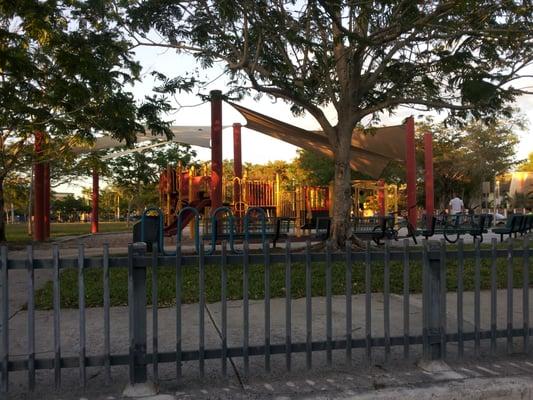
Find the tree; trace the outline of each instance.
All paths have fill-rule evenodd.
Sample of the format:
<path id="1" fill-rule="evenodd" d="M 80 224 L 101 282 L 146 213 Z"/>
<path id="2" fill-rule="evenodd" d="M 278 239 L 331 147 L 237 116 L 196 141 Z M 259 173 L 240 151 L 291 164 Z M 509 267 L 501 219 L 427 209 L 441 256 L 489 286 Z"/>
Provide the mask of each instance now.
<path id="1" fill-rule="evenodd" d="M 293 164 L 299 171 L 302 176 L 300 184 L 304 184 L 322 186 L 327 186 L 334 180 L 335 170 L 335 165 L 333 160 L 323 155 L 307 150 L 298 150 L 298 157 L 294 160 Z M 369 176 L 358 171 L 351 171 L 351 180 L 356 179 L 360 179 L 373 180 Z"/>
<path id="2" fill-rule="evenodd" d="M 95 132 L 106 132 L 129 144 L 135 142 L 135 131 L 144 131 L 146 126 L 155 134 L 171 134 L 167 123 L 159 119 L 159 113 L 171 108 L 162 96 L 147 97 L 142 103 L 137 103 L 129 89 L 139 79 L 140 65 L 132 58 L 131 45 L 118 25 L 111 0 L 62 0 L 50 1 L 30 0 L 0 1 L 0 241 L 6 241 L 4 221 L 4 197 L 3 188 L 6 178 L 11 172 L 29 168 L 32 162 L 56 159 L 68 153 L 68 149 L 76 143 L 93 140 Z M 33 155 L 33 137 L 38 132 L 44 133 L 47 138 L 42 153 L 37 156 Z"/>
<path id="3" fill-rule="evenodd" d="M 8 208 L 12 206 L 15 213 L 25 216 L 27 215 L 28 208 L 28 196 L 30 183 L 27 177 L 11 174 L 5 179 L 4 194 L 4 198 Z"/>
<path id="4" fill-rule="evenodd" d="M 518 170 L 519 171 L 529 172 L 533 172 L 533 152 L 532 152 L 528 154 L 528 159 L 524 161 L 519 165 Z"/>
<path id="5" fill-rule="evenodd" d="M 161 170 L 167 167 L 168 164 L 176 165 L 180 162 L 185 167 L 193 163 L 196 153 L 187 145 L 174 143 L 163 146 L 154 147 L 107 160 L 106 165 L 107 174 L 114 187 L 120 190 L 123 197 L 128 198 L 128 216 L 133 206 L 140 212 L 145 206 L 151 205 L 155 205 L 159 203 L 157 184 Z"/>
<path id="6" fill-rule="evenodd" d="M 146 0 L 130 2 L 123 23 L 139 46 L 159 46 L 193 54 L 203 67 L 210 67 L 221 60 L 231 80 L 227 95 L 239 98 L 250 93 L 263 94 L 287 101 L 295 114 L 307 112 L 316 119 L 327 136 L 335 154 L 334 194 L 336 207 L 333 214 L 332 235 L 336 245 L 341 246 L 351 232 L 349 221 L 350 197 L 350 140 L 355 126 L 366 121 L 377 122 L 383 112 L 392 112 L 402 105 L 418 106 L 424 109 L 449 110 L 451 118 L 460 120 L 470 116 L 494 118 L 509 113 L 508 103 L 524 91 L 514 87 L 517 76 L 533 59 L 533 13 L 529 2 L 497 2 L 486 0 L 458 0 L 418 2 L 407 0 L 340 1 L 316 0 L 301 2 L 294 0 L 271 1 L 244 0 L 239 2 L 222 0 L 195 0 L 175 2 Z M 190 88 L 195 80 L 178 77 L 167 79 L 163 89 L 173 92 L 182 87 Z M 324 109 L 331 105 L 336 114 L 329 120 Z M 158 33 L 157 38 L 149 33 L 151 29 Z"/>
<path id="7" fill-rule="evenodd" d="M 444 208 L 454 192 L 463 195 L 466 205 L 478 199 L 481 192 L 482 181 L 492 182 L 495 177 L 508 171 L 516 164 L 515 155 L 515 147 L 519 142 L 518 137 L 514 132 L 519 128 L 523 126 L 520 118 L 516 117 L 513 119 L 496 121 L 487 125 L 477 121 L 472 121 L 462 127 L 450 127 L 443 123 L 439 124 L 420 124 L 419 132 L 429 131 L 433 133 L 434 177 L 435 196 L 441 208 Z M 419 158 L 423 160 L 423 153 L 419 150 Z M 421 149 L 422 138 L 418 137 L 418 141 Z M 478 204 L 470 204 L 471 207 Z"/>
<path id="8" fill-rule="evenodd" d="M 77 198 L 72 195 L 69 195 L 62 199 L 56 199 L 52 201 L 52 208 L 57 215 L 59 220 L 60 219 L 63 221 L 79 221 L 79 213 L 89 212 L 92 208 L 81 198 Z"/>

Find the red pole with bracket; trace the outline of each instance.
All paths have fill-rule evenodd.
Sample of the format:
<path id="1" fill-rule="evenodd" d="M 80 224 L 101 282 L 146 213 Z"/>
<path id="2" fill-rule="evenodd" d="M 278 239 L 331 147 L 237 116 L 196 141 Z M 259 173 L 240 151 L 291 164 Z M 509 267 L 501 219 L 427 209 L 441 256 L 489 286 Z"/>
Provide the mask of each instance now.
<path id="1" fill-rule="evenodd" d="M 432 138 L 432 134 L 427 131 L 424 135 L 424 149 L 425 171 L 425 202 L 426 216 L 431 217 L 434 212 L 434 187 L 433 164 L 433 155 Z M 429 225 L 431 218 L 428 218 L 427 220 Z"/>
<path id="2" fill-rule="evenodd" d="M 99 229 L 99 174 L 97 168 L 95 167 L 92 173 L 92 200 L 91 223 L 91 233 L 93 234 L 98 233 Z"/>
<path id="3" fill-rule="evenodd" d="M 415 139 L 415 130 L 414 119 L 412 116 L 407 118 L 405 123 L 406 133 L 406 169 L 407 191 L 407 198 L 408 218 L 410 223 L 414 226 L 416 226 L 417 219 L 416 198 L 416 162 Z"/>
<path id="4" fill-rule="evenodd" d="M 233 123 L 233 135 L 234 157 L 233 155 L 234 163 L 234 177 L 241 180 L 243 176 L 242 160 L 241 129 L 241 123 Z M 235 202 L 239 201 L 239 193 L 241 186 L 241 182 L 236 180 L 235 179 L 233 187 L 233 197 Z"/>
<path id="5" fill-rule="evenodd" d="M 43 166 L 43 184 L 44 188 L 43 193 L 43 199 L 44 221 L 44 239 L 46 240 L 50 238 L 50 225 L 51 221 L 50 208 L 51 188 L 50 183 L 50 165 L 47 161 Z"/>
<path id="6" fill-rule="evenodd" d="M 211 194 L 211 210 L 213 211 L 222 205 L 222 92 L 218 90 L 214 90 L 210 92 L 211 98 L 211 150 L 212 154 L 211 169 L 211 180 L 210 184 Z"/>
<path id="7" fill-rule="evenodd" d="M 44 164 L 38 159 L 42 156 L 44 136 L 43 132 L 36 132 L 35 135 L 34 151 L 36 160 L 34 163 L 34 219 L 33 240 L 40 242 L 45 240 L 44 235 L 45 234 L 44 227 L 45 220 L 44 215 L 44 204 L 43 200 L 44 196 Z"/>

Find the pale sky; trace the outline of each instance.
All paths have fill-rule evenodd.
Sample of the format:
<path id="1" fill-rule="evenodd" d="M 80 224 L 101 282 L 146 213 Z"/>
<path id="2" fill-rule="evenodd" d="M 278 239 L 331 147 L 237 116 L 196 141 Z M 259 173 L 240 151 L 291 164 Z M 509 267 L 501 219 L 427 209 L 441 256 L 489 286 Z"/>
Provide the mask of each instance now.
<path id="1" fill-rule="evenodd" d="M 171 77 L 188 72 L 192 73 L 200 69 L 191 55 L 177 54 L 172 50 L 145 47 L 137 49 L 136 54 L 143 67 L 143 81 L 133 89 L 135 94 L 139 99 L 151 91 L 153 81 L 150 74 L 153 70 L 157 70 Z M 263 163 L 276 160 L 282 160 L 291 161 L 296 155 L 296 147 L 260 133 L 243 128 L 242 141 L 243 162 Z M 319 124 L 310 116 L 295 118 L 290 111 L 289 105 L 279 100 L 275 102 L 265 96 L 257 102 L 252 98 L 246 98 L 241 104 L 254 110 L 306 129 L 320 129 Z M 196 105 L 195 107 L 184 107 L 169 116 L 175 125 L 210 125 L 210 104 L 198 105 L 201 101 L 197 96 L 183 94 L 178 97 L 179 104 L 186 106 Z M 529 121 L 529 126 L 525 132 L 520 132 L 520 144 L 517 148 L 517 159 L 526 158 L 529 152 L 533 151 L 533 96 L 523 96 L 518 100 L 517 105 Z M 226 80 L 225 76 L 219 77 L 222 72 L 221 65 L 209 71 L 200 71 L 200 79 L 209 82 L 220 77 L 202 90 L 206 94 L 209 90 L 218 89 L 224 91 Z M 413 115 L 418 119 L 422 117 L 421 112 L 404 107 L 398 109 L 394 116 L 383 116 L 381 125 L 399 125 L 408 116 Z M 223 125 L 231 125 L 235 122 L 245 123 L 245 119 L 229 105 L 223 103 Z M 223 134 L 223 159 L 232 159 L 232 128 L 227 128 Z M 205 160 L 211 159 L 209 149 L 195 148 L 200 159 Z M 329 112 L 330 117 L 335 113 Z"/>
<path id="2" fill-rule="evenodd" d="M 169 77 L 173 77 L 187 73 L 199 74 L 200 79 L 207 82 L 212 82 L 201 91 L 206 94 L 211 90 L 218 89 L 224 91 L 227 80 L 226 76 L 220 76 L 222 71 L 221 65 L 209 71 L 202 71 L 192 56 L 181 54 L 176 54 L 174 50 L 143 47 L 136 49 L 136 56 L 143 66 L 142 79 L 133 89 L 136 98 L 141 99 L 146 95 L 152 94 L 153 80 L 151 73 L 156 70 L 163 73 Z M 262 163 L 278 160 L 290 161 L 296 157 L 297 147 L 243 127 L 242 132 L 242 150 L 243 162 Z M 210 103 L 201 104 L 200 98 L 195 95 L 181 94 L 176 97 L 175 107 L 183 106 L 168 116 L 173 125 L 210 125 Z M 275 101 L 264 96 L 258 102 L 252 98 L 246 98 L 241 104 L 251 109 L 305 129 L 320 129 L 319 125 L 311 116 L 295 117 L 291 113 L 289 105 L 281 101 Z M 533 95 L 519 97 L 516 105 L 527 118 L 529 125 L 524 132 L 519 132 L 520 144 L 517 148 L 517 159 L 525 159 L 529 153 L 533 151 Z M 421 112 L 404 107 L 400 107 L 393 116 L 384 115 L 381 121 L 381 126 L 401 124 L 406 117 L 414 115 L 417 120 L 423 117 Z M 231 126 L 235 122 L 245 123 L 245 119 L 228 104 L 223 103 L 223 125 Z M 223 159 L 232 159 L 232 128 L 223 131 Z M 210 160 L 211 156 L 209 149 L 194 147 L 200 160 Z M 73 192 L 79 195 L 81 188 L 73 186 L 63 187 L 58 190 Z M 80 185 L 87 186 L 91 183 L 87 180 Z M 333 117 L 335 113 L 329 110 L 328 116 Z"/>

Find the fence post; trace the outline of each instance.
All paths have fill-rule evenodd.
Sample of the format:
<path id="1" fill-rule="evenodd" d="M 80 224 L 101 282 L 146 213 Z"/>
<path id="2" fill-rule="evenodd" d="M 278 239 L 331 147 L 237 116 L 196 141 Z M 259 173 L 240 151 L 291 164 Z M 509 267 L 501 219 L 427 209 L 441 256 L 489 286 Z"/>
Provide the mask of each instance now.
<path id="1" fill-rule="evenodd" d="M 442 283 L 441 264 L 441 243 L 428 241 L 426 245 L 424 269 L 426 269 L 423 291 L 423 305 L 425 316 L 425 334 L 428 336 L 425 342 L 427 346 L 425 353 L 425 357 L 430 361 L 443 359 L 442 326 L 442 318 L 443 303 Z"/>
<path id="2" fill-rule="evenodd" d="M 144 242 L 136 242 L 128 246 L 128 278 L 129 282 L 128 287 L 129 294 L 128 299 L 129 316 L 130 358 L 129 366 L 130 370 L 130 384 L 123 393 L 125 397 L 133 397 L 143 395 L 156 394 L 155 386 L 147 381 L 147 359 L 146 355 L 147 347 L 147 299 L 146 288 L 147 260 L 146 256 L 147 250 L 147 244 Z"/>

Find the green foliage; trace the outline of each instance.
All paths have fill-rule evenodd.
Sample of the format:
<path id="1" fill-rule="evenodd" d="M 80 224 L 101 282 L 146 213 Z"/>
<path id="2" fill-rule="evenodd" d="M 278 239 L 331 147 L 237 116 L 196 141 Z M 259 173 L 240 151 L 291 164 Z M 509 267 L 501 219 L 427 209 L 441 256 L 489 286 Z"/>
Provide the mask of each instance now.
<path id="1" fill-rule="evenodd" d="M 434 124 L 430 121 L 419 126 L 418 132 L 424 132 L 428 131 L 433 133 L 434 177 L 434 185 L 437 202 L 443 208 L 456 192 L 464 196 L 465 204 L 474 206 L 478 204 L 469 204 L 471 200 L 477 198 L 481 191 L 482 182 L 487 181 L 492 182 L 496 176 L 506 172 L 516 164 L 515 155 L 515 147 L 519 141 L 515 130 L 522 125 L 520 119 L 508 120 L 499 120 L 486 125 L 479 121 L 471 121 L 463 127 L 448 126 L 444 123 Z M 423 165 L 423 148 L 422 137 L 417 138 L 419 165 Z"/>
<path id="2" fill-rule="evenodd" d="M 51 205 L 52 212 L 58 217 L 60 216 L 62 221 L 79 221 L 79 214 L 86 213 L 91 211 L 91 207 L 81 198 L 77 198 L 72 195 L 69 195 L 64 198 L 52 200 Z"/>
<path id="3" fill-rule="evenodd" d="M 5 203 L 10 206 L 12 204 L 17 214 L 27 214 L 29 187 L 30 182 L 25 178 L 21 176 L 11 175 L 5 180 L 4 186 L 4 191 Z"/>
<path id="4" fill-rule="evenodd" d="M 197 154 L 187 145 L 183 145 L 175 143 L 151 148 L 106 160 L 106 167 L 107 175 L 115 188 L 121 193 L 122 197 L 127 198 L 131 206 L 135 207 L 139 211 L 146 206 L 159 204 L 159 197 L 157 184 L 161 170 L 165 168 L 169 164 L 177 165 L 180 161 L 184 167 L 194 163 L 194 158 Z"/>
<path id="5" fill-rule="evenodd" d="M 57 238 L 67 236 L 74 236 L 88 234 L 91 232 L 91 223 L 51 223 L 51 238 Z M 32 243 L 32 238 L 28 234 L 27 224 L 6 224 L 7 238 L 10 243 L 10 248 L 13 248 L 13 244 L 19 245 Z M 125 222 L 101 222 L 99 225 L 99 232 L 123 232 L 128 230 Z"/>
<path id="6" fill-rule="evenodd" d="M 318 1 L 299 2 L 294 0 L 266 1 L 188 0 L 177 2 L 146 0 L 141 2 L 124 2 L 126 16 L 123 21 L 139 45 L 160 46 L 194 54 L 203 68 L 223 64 L 230 79 L 226 95 L 238 100 L 248 95 L 267 95 L 287 102 L 291 111 L 296 114 L 308 113 L 319 123 L 333 148 L 338 187 L 334 191 L 343 197 L 334 200 L 338 207 L 334 215 L 332 232 L 337 245 L 344 243 L 349 213 L 348 180 L 342 178 L 349 167 L 349 146 L 353 129 L 362 122 L 377 123 L 385 112 L 393 113 L 402 105 L 417 106 L 424 110 L 447 111 L 451 120 L 462 123 L 472 118 L 492 121 L 511 115 L 510 103 L 523 92 L 518 75 L 533 62 L 533 14 L 530 2 L 478 0 L 427 1 L 423 2 L 378 0 L 364 1 Z M 148 37 L 154 30 L 159 36 L 156 43 Z M 182 81 L 182 86 L 190 90 L 190 82 Z"/>
<path id="7" fill-rule="evenodd" d="M 158 268 L 158 306 L 168 307 L 175 305 L 175 267 L 162 266 Z M 74 269 L 66 269 L 60 274 L 61 288 L 61 308 L 78 308 L 78 271 Z M 101 307 L 103 298 L 102 271 L 99 267 L 85 270 L 86 307 Z M 127 270 L 123 268 L 111 268 L 110 273 L 110 296 L 111 306 L 126 306 L 128 301 L 127 284 Z M 182 302 L 187 303 L 197 303 L 199 290 L 198 283 L 198 270 L 192 267 L 183 269 Z M 206 266 L 205 285 L 207 302 L 220 302 L 220 267 L 211 265 Z M 264 299 L 264 267 L 260 265 L 249 265 L 249 299 Z M 228 278 L 227 299 L 232 300 L 242 299 L 242 266 L 235 265 L 228 269 Z M 275 264 L 271 266 L 270 288 L 271 298 L 285 297 L 285 265 Z M 305 265 L 295 262 L 291 269 L 291 293 L 293 298 L 301 298 L 305 296 L 305 284 L 306 280 Z M 325 296 L 325 263 L 312 263 L 312 296 Z M 333 263 L 332 268 L 332 294 L 337 295 L 345 295 L 346 269 L 345 263 Z M 390 292 L 399 294 L 403 293 L 403 264 L 396 262 L 390 262 Z M 352 290 L 353 294 L 364 294 L 365 266 L 360 263 L 353 263 Z M 420 293 L 422 289 L 422 270 L 420 262 L 411 261 L 410 266 L 410 293 Z M 36 308 L 41 309 L 52 309 L 52 300 L 53 286 L 51 281 L 36 293 Z M 383 292 L 384 270 L 382 263 L 373 263 L 372 268 L 372 277 L 371 284 L 372 292 Z M 465 260 L 463 280 L 465 291 L 472 291 L 474 287 L 474 260 Z M 501 258 L 497 263 L 497 288 L 507 288 L 507 261 Z M 490 260 L 482 260 L 480 274 L 481 289 L 489 289 L 491 280 Z M 457 290 L 457 263 L 449 262 L 447 270 L 447 290 Z M 521 288 L 523 278 L 522 261 L 518 259 L 514 261 L 513 278 L 514 287 Z M 147 269 L 147 289 L 151 288 L 151 268 Z M 151 297 L 146 300 L 151 304 Z"/>
<path id="8" fill-rule="evenodd" d="M 517 170 L 520 171 L 529 172 L 533 172 L 533 152 L 532 152 L 528 154 L 528 159 L 524 161 L 518 166 Z"/>
<path id="9" fill-rule="evenodd" d="M 297 167 L 303 171 L 305 181 L 310 185 L 323 186 L 327 186 L 334 179 L 334 164 L 333 160 L 317 153 L 305 150 L 300 150 L 298 153 L 298 157 L 295 161 Z"/>
<path id="10" fill-rule="evenodd" d="M 434 109 L 449 109 L 456 118 L 508 115 L 507 103 L 520 93 L 516 86 L 504 84 L 513 80 L 521 67 L 531 62 L 532 19 L 531 7 L 511 2 L 496 5 L 488 0 L 413 3 L 376 0 L 368 2 L 312 2 L 300 3 L 290 0 L 278 2 L 245 0 L 240 2 L 193 0 L 176 3 L 148 0 L 125 7 L 127 18 L 123 19 L 139 44 L 155 45 L 146 38 L 152 28 L 165 40 L 161 46 L 192 52 L 204 68 L 220 60 L 226 65 L 226 70 L 231 79 L 228 94 L 241 97 L 254 91 L 276 97 L 289 102 L 296 113 L 306 111 L 317 118 L 327 134 L 333 134 L 332 127 L 320 108 L 332 104 L 337 111 L 339 124 L 348 122 L 350 130 L 366 115 L 377 117 L 380 111 L 392 111 L 402 104 L 415 104 Z M 175 78 L 169 86 L 172 93 L 181 88 L 192 91 L 191 80 Z"/>
<path id="11" fill-rule="evenodd" d="M 52 171 L 59 171 L 62 178 L 70 177 L 75 156 L 69 150 L 77 143 L 91 141 L 96 132 L 105 132 L 129 144 L 135 142 L 135 132 L 145 131 L 145 126 L 154 134 L 171 136 L 169 123 L 160 118 L 160 113 L 171 109 L 163 94 L 147 97 L 138 104 L 131 92 L 131 87 L 140 77 L 140 65 L 134 60 L 130 40 L 119 23 L 119 16 L 112 0 L 95 1 L 71 0 L 43 1 L 35 0 L 0 1 L 0 200 L 5 177 L 14 172 L 29 171 L 30 163 L 36 160 L 33 151 L 33 138 L 36 132 L 41 132 L 48 136 L 38 161 L 52 161 Z M 0 241 L 5 241 L 4 218 L 4 204 L 0 201 Z"/>

